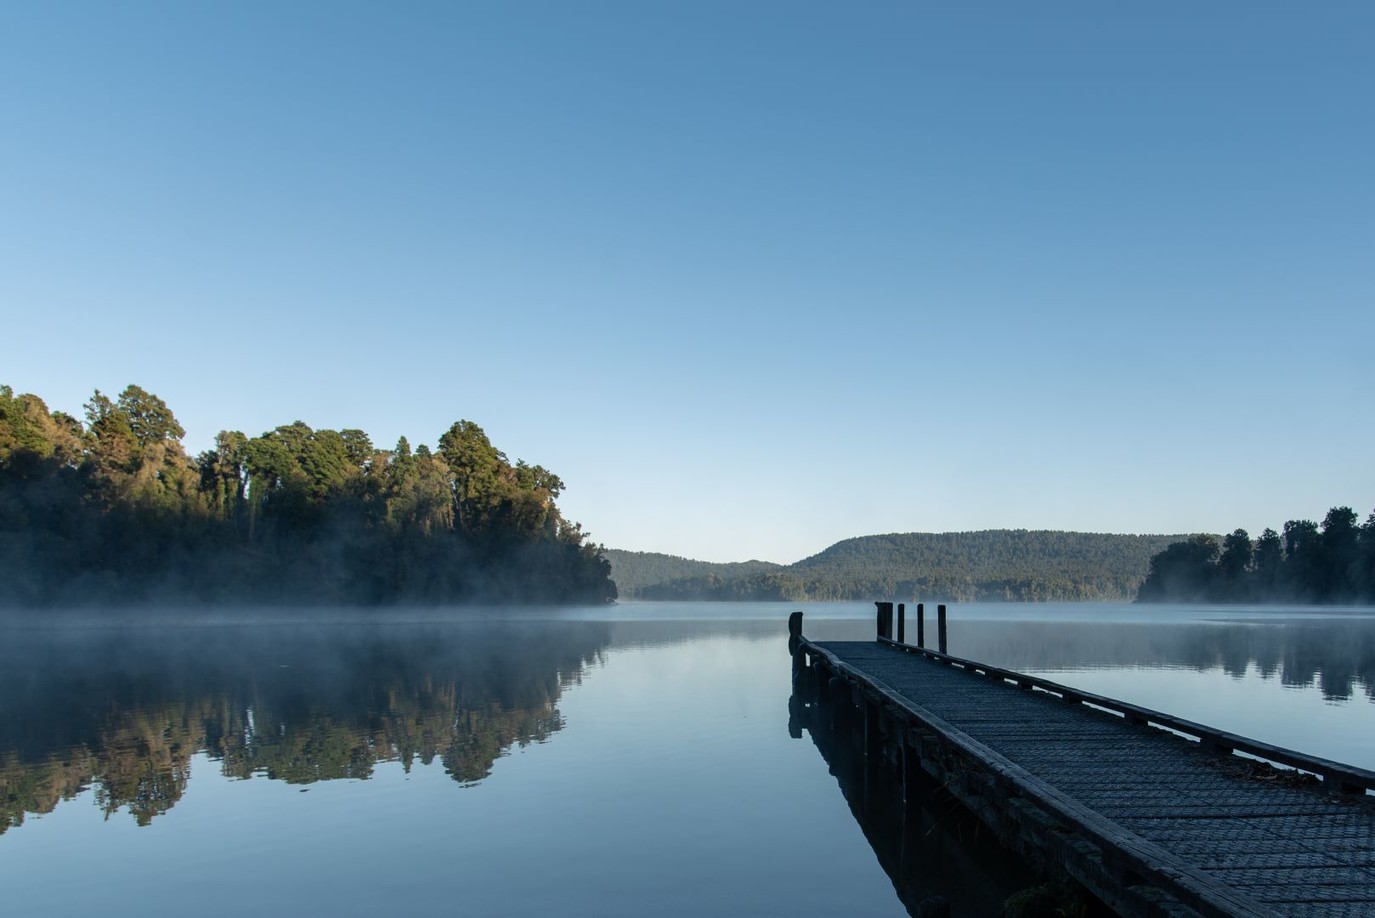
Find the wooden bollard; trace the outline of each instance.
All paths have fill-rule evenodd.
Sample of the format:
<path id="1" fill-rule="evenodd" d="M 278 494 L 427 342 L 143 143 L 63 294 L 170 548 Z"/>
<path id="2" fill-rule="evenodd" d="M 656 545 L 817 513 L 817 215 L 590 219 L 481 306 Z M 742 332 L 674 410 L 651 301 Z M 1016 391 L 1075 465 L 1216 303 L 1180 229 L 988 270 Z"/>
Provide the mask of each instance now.
<path id="1" fill-rule="evenodd" d="M 802 633 L 802 628 L 803 612 L 799 611 L 795 611 L 789 615 L 788 626 L 790 637 L 800 637 Z"/>
<path id="2" fill-rule="evenodd" d="M 947 654 L 947 629 L 946 608 L 946 604 L 938 604 L 938 650 L 943 655 Z"/>
<path id="3" fill-rule="evenodd" d="M 892 602 L 875 601 L 876 613 L 877 637 L 892 639 L 893 606 Z"/>
<path id="4" fill-rule="evenodd" d="M 924 603 L 917 603 L 917 646 L 924 649 Z"/>
<path id="5" fill-rule="evenodd" d="M 898 643 L 905 643 L 905 603 L 898 603 L 897 608 L 897 634 L 896 639 Z"/>

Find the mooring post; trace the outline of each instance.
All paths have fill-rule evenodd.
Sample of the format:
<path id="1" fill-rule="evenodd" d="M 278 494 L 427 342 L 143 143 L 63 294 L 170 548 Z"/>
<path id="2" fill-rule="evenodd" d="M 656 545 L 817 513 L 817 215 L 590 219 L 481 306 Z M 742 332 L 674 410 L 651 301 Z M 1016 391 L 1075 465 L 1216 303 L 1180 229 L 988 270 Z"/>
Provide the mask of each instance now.
<path id="1" fill-rule="evenodd" d="M 943 655 L 947 654 L 947 629 L 946 604 L 938 604 L 938 650 Z"/>
<path id="2" fill-rule="evenodd" d="M 905 643 L 905 603 L 898 603 L 897 608 L 897 635 L 896 639 L 898 643 Z"/>
<path id="3" fill-rule="evenodd" d="M 876 609 L 877 637 L 892 639 L 893 602 L 875 601 Z"/>
<path id="4" fill-rule="evenodd" d="M 924 649 L 924 603 L 917 603 L 917 646 Z"/>
<path id="5" fill-rule="evenodd" d="M 788 622 L 789 637 L 788 648 L 791 655 L 797 658 L 802 634 L 802 623 L 803 613 L 800 611 L 796 611 L 790 614 Z"/>

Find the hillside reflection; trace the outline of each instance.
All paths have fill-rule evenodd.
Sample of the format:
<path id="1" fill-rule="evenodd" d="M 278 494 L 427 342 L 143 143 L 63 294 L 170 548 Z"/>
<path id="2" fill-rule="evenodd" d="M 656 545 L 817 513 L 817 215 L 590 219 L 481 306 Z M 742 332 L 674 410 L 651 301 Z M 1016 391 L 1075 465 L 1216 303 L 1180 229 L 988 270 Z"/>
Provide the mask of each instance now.
<path id="1" fill-rule="evenodd" d="M 366 779 L 380 762 L 440 764 L 458 782 L 482 781 L 507 749 L 545 740 L 564 725 L 557 706 L 563 688 L 577 681 L 610 643 L 607 625 L 591 622 L 407 625 L 403 626 L 144 627 L 110 631 L 15 631 L 0 640 L 0 833 L 91 788 L 107 816 L 126 806 L 141 826 L 173 807 L 186 791 L 192 755 L 207 753 L 227 777 L 257 776 L 298 784 L 342 778 Z"/>
<path id="2" fill-rule="evenodd" d="M 1170 623 L 967 621 L 951 620 L 950 653 L 1020 671 L 1074 670 L 1111 667 L 1177 667 L 1203 672 L 1220 669 L 1231 676 L 1243 676 L 1253 667 L 1262 678 L 1278 678 L 1285 686 L 1300 687 L 1316 685 L 1327 700 L 1344 701 L 1359 693 L 1375 702 L 1375 618 L 1355 618 L 1275 623 L 1206 622 Z"/>

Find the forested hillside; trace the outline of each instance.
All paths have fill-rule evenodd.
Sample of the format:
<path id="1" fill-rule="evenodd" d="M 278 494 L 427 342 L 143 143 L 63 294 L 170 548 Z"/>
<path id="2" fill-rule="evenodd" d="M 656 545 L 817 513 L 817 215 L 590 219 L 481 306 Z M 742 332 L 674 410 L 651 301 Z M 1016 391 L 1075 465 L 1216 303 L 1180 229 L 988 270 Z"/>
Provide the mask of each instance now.
<path id="1" fill-rule="evenodd" d="M 509 460 L 474 423 L 461 419 L 439 437 L 437 450 L 411 446 L 403 436 L 392 450 L 377 448 L 361 429 L 315 430 L 298 420 L 252 438 L 238 431 L 221 431 L 213 449 L 191 459 L 182 446 L 183 429 L 161 398 L 133 385 L 113 400 L 97 391 L 85 408 L 85 422 L 48 408 L 41 398 L 0 386 L 0 605 L 174 603 L 402 603 L 608 601 L 615 596 L 607 562 L 555 505 L 564 483 L 544 467 Z"/>
<path id="2" fill-rule="evenodd" d="M 1310 520 L 1290 520 L 1284 524 L 1282 534 L 1269 527 L 1254 541 L 1244 529 L 1238 529 L 1220 540 L 1210 535 L 1200 535 L 1170 545 L 1151 559 L 1148 577 L 1139 589 L 1139 602 L 1220 602 L 1375 603 L 1375 511 L 1358 526 L 1358 515 L 1349 507 L 1334 507 L 1320 525 Z"/>
<path id="3" fill-rule="evenodd" d="M 782 565 L 760 561 L 717 563 L 690 560 L 677 556 L 646 552 L 637 552 L 605 548 L 604 554 L 611 566 L 611 577 L 616 584 L 619 596 L 626 598 L 638 596 L 643 589 L 661 584 L 694 578 L 714 578 L 718 580 L 735 580 L 783 569 Z"/>
<path id="4" fill-rule="evenodd" d="M 1018 530 L 988 530 L 958 533 L 907 533 L 859 537 L 839 542 L 820 553 L 785 567 L 752 561 L 744 565 L 705 564 L 668 556 L 609 551 L 613 575 L 622 596 L 649 599 L 773 600 L 818 601 L 890 597 L 901 600 L 1002 601 L 1103 600 L 1133 598 L 1145 576 L 1151 556 L 1182 537 L 1177 535 L 1128 535 Z"/>

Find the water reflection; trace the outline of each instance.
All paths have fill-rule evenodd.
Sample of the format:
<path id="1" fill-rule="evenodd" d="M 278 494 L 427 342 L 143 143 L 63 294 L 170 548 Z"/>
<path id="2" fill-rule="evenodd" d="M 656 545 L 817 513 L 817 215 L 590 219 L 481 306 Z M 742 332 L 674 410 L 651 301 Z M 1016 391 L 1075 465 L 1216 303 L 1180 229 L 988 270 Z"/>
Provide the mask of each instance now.
<path id="1" fill-rule="evenodd" d="M 0 833 L 91 788 L 107 816 L 126 806 L 141 826 L 173 807 L 186 791 L 192 755 L 205 751 L 229 778 L 259 775 L 297 785 L 340 778 L 367 779 L 378 762 L 431 763 L 437 759 L 457 782 L 481 781 L 508 748 L 545 740 L 563 725 L 557 705 L 561 692 L 598 658 L 609 642 L 608 625 L 594 622 L 517 622 L 498 624 L 468 623 L 409 627 L 147 627 L 108 631 L 15 631 L 0 640 Z"/>
<path id="2" fill-rule="evenodd" d="M 835 778 L 855 820 L 909 914 L 1001 915 L 1005 899 L 1034 882 L 1034 874 L 997 842 L 971 813 L 922 773 L 913 777 L 905 799 L 900 773 L 881 757 L 865 758 L 855 718 L 843 718 L 843 707 L 815 703 L 811 673 L 804 670 L 795 684 L 788 708 L 788 730 L 794 738 L 809 736 Z"/>
<path id="3" fill-rule="evenodd" d="M 1327 700 L 1343 701 L 1359 694 L 1375 702 L 1375 618 L 1358 618 L 1272 622 L 1206 622 L 1133 623 L 960 620 L 952 615 L 950 649 L 953 654 L 1022 671 L 1058 671 L 1094 668 L 1169 667 L 1205 672 L 1218 669 L 1233 677 L 1245 676 L 1252 667 L 1263 679 L 1276 678 L 1285 686 L 1299 688 L 1316 685 Z"/>

